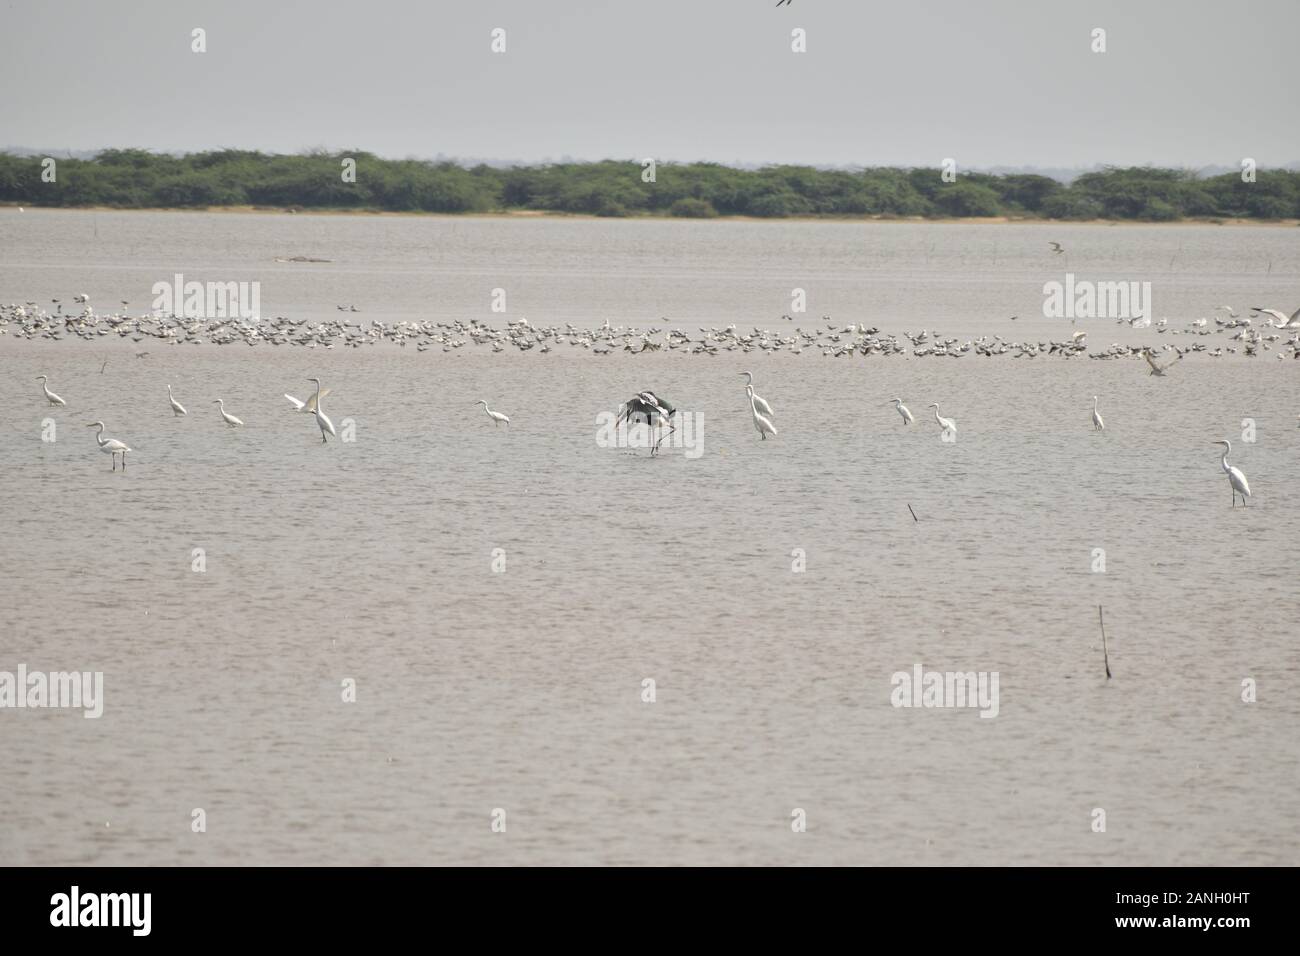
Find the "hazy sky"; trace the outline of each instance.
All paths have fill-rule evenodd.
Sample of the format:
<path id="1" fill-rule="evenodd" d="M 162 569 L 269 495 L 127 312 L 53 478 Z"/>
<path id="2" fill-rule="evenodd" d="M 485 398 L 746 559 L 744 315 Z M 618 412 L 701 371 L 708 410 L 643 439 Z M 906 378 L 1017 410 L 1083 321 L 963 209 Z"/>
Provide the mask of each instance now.
<path id="1" fill-rule="evenodd" d="M 0 144 L 60 151 L 135 146 L 171 151 L 232 147 L 291 152 L 316 147 L 361 148 L 389 157 L 444 155 L 505 160 L 640 158 L 756 163 L 935 165 L 952 156 L 960 167 L 1001 166 L 1079 167 L 1098 163 L 1235 166 L 1247 155 L 1265 167 L 1300 161 L 1300 98 L 1290 64 L 1300 28 L 1300 0 L 1103 0 L 1099 2 L 930 0 L 798 0 L 777 9 L 774 0 L 663 0 L 628 2 L 375 0 L 294 4 L 261 0 L 0 0 Z M 1090 52 L 1092 28 L 1106 28 L 1108 52 Z M 791 53 L 791 29 L 807 30 L 807 53 Z M 493 27 L 506 29 L 506 53 L 489 51 Z M 190 52 L 194 27 L 207 31 L 207 53 Z"/>

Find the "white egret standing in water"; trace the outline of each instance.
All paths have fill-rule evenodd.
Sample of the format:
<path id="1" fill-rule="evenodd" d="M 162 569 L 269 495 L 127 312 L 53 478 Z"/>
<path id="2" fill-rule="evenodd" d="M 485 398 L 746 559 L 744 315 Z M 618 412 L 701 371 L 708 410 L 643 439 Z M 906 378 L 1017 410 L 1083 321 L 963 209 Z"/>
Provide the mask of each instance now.
<path id="1" fill-rule="evenodd" d="M 490 408 L 485 400 L 479 400 L 473 404 L 476 406 L 480 404 L 484 406 L 486 414 L 498 425 L 504 422 L 508 429 L 510 420 L 506 415 L 492 410 Z"/>
<path id="2" fill-rule="evenodd" d="M 777 430 L 770 420 L 759 413 L 752 386 L 746 386 L 746 390 L 751 402 L 751 410 L 754 424 L 763 441 L 770 435 L 774 437 L 778 434 Z"/>
<path id="3" fill-rule="evenodd" d="M 1232 491 L 1232 504 L 1234 508 L 1237 494 L 1241 494 L 1243 498 L 1243 506 L 1245 506 L 1245 499 L 1251 495 L 1246 477 L 1240 469 L 1228 464 L 1228 455 L 1231 451 L 1231 443 L 1227 440 L 1219 440 L 1211 443 L 1225 446 L 1221 461 L 1222 470 L 1227 474 Z"/>
<path id="4" fill-rule="evenodd" d="M 170 404 L 175 417 L 188 415 L 186 409 L 174 397 L 172 393 L 172 388 L 169 383 L 167 386 Z"/>
<path id="5" fill-rule="evenodd" d="M 893 398 L 890 402 L 886 403 L 886 407 L 891 404 L 897 409 L 905 424 L 910 425 L 915 420 L 909 409 L 905 406 L 900 398 Z"/>
<path id="6" fill-rule="evenodd" d="M 321 401 L 324 395 L 318 378 L 311 378 L 307 380 L 313 382 L 317 385 L 316 393 L 310 401 L 318 426 L 321 430 L 322 442 L 327 442 L 326 432 L 337 437 L 334 427 L 331 421 L 324 413 L 321 407 Z"/>
<path id="7" fill-rule="evenodd" d="M 224 404 L 222 399 L 218 399 L 213 403 L 219 405 L 219 411 L 224 421 L 231 427 L 243 426 L 244 422 L 240 419 L 228 413 L 224 409 Z"/>
<path id="8" fill-rule="evenodd" d="M 41 374 L 36 380 L 42 382 L 44 394 L 50 406 L 66 406 L 66 402 L 48 388 L 47 380 L 47 376 Z"/>
<path id="9" fill-rule="evenodd" d="M 1104 422 L 1097 409 L 1098 403 L 1098 397 L 1094 395 L 1094 404 L 1092 412 L 1092 419 L 1095 430 L 1105 430 Z"/>
<path id="10" fill-rule="evenodd" d="M 113 460 L 113 470 L 116 471 L 116 456 L 121 454 L 123 470 L 125 470 L 125 454 L 131 450 L 126 444 L 118 440 L 103 437 L 104 423 L 100 422 L 90 423 L 85 427 L 98 427 L 96 438 L 101 452 L 110 454 Z"/>
<path id="11" fill-rule="evenodd" d="M 951 419 L 941 417 L 939 413 L 939 407 L 937 403 L 932 403 L 929 407 L 935 409 L 935 420 L 940 425 L 942 430 L 955 434 L 957 432 L 955 421 Z"/>
<path id="12" fill-rule="evenodd" d="M 751 394 L 753 405 L 766 416 L 770 418 L 775 416 L 769 404 L 762 398 L 753 393 Z M 752 387 L 752 381 L 753 377 L 751 372 L 746 371 L 739 373 L 747 378 L 746 386 Z"/>

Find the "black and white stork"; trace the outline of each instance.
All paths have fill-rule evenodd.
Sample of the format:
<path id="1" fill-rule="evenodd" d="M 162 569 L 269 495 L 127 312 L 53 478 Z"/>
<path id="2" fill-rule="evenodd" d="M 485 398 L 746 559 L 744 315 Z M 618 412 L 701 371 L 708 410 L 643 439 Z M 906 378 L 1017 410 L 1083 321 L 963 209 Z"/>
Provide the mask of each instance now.
<path id="1" fill-rule="evenodd" d="M 671 403 L 649 390 L 642 391 L 621 405 L 614 424 L 616 431 L 620 422 L 625 420 L 629 423 L 644 423 L 656 434 L 661 423 L 668 425 L 668 431 L 658 438 L 650 450 L 653 457 L 661 442 L 675 431 L 675 425 L 671 422 L 676 410 Z"/>

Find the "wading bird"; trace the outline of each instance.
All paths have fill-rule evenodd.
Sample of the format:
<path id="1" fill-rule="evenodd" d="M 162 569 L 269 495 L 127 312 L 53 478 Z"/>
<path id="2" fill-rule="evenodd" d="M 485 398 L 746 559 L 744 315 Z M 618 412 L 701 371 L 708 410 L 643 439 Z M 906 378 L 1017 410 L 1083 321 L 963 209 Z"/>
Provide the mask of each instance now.
<path id="1" fill-rule="evenodd" d="M 752 387 L 747 385 L 746 389 L 751 401 L 751 410 L 755 427 L 759 433 L 762 440 L 766 440 L 769 435 L 776 437 L 778 433 L 772 422 L 759 413 Z"/>
<path id="2" fill-rule="evenodd" d="M 676 410 L 672 404 L 649 390 L 644 390 L 621 405 L 614 423 L 615 432 L 621 422 L 625 420 L 630 424 L 638 422 L 648 425 L 652 436 L 657 435 L 659 424 L 668 424 L 668 431 L 657 439 L 651 449 L 652 457 L 663 440 L 676 430 L 671 420 Z"/>
<path id="3" fill-rule="evenodd" d="M 935 409 L 935 419 L 943 431 L 950 432 L 954 434 L 957 432 L 955 421 L 951 419 L 941 417 L 939 413 L 939 407 L 937 403 L 932 403 L 929 407 Z"/>
<path id="4" fill-rule="evenodd" d="M 476 406 L 480 404 L 484 406 L 486 414 L 498 425 L 504 422 L 508 429 L 510 420 L 506 415 L 492 410 L 490 408 L 485 400 L 478 400 L 474 405 Z"/>
<path id="5" fill-rule="evenodd" d="M 905 406 L 900 398 L 895 398 L 886 403 L 886 407 L 892 404 L 899 413 L 906 425 L 910 425 L 915 420 L 909 409 Z"/>
<path id="6" fill-rule="evenodd" d="M 1227 440 L 1219 440 L 1211 443 L 1225 447 L 1221 461 L 1222 470 L 1227 474 L 1232 491 L 1232 504 L 1234 508 L 1237 494 L 1241 494 L 1243 498 L 1243 506 L 1245 506 L 1245 499 L 1251 495 L 1246 477 L 1240 469 L 1228 464 L 1228 456 L 1231 451 L 1231 443 Z"/>
<path id="7" fill-rule="evenodd" d="M 311 414 L 315 412 L 316 403 L 331 393 L 329 389 L 318 390 L 317 394 L 305 401 L 300 400 L 291 395 L 284 393 L 284 397 L 292 403 L 295 411 Z"/>
<path id="8" fill-rule="evenodd" d="M 174 414 L 174 417 L 187 415 L 186 409 L 174 397 L 172 393 L 172 388 L 169 383 L 167 386 L 170 404 Z"/>
<path id="9" fill-rule="evenodd" d="M 236 427 L 243 426 L 244 422 L 240 419 L 228 413 L 224 409 L 224 404 L 222 398 L 212 402 L 219 405 L 219 410 L 222 418 L 231 428 Z"/>
<path id="10" fill-rule="evenodd" d="M 66 402 L 48 388 L 47 381 L 47 376 L 41 374 L 36 380 L 42 382 L 44 394 L 50 406 L 66 406 Z"/>
<path id="11" fill-rule="evenodd" d="M 337 436 L 335 429 L 331 421 L 325 414 L 321 406 L 321 402 L 327 390 L 322 391 L 320 385 L 320 379 L 311 377 L 308 381 L 314 382 L 317 388 L 315 394 L 310 401 L 318 425 L 320 429 L 323 443 L 327 442 L 326 433 Z"/>
<path id="12" fill-rule="evenodd" d="M 752 395 L 753 403 L 761 413 L 770 418 L 774 418 L 774 414 L 769 404 L 755 393 Z M 739 373 L 747 378 L 746 385 L 752 387 L 752 373 L 747 371 Z"/>
<path id="13" fill-rule="evenodd" d="M 1098 397 L 1094 395 L 1094 404 L 1092 412 L 1092 420 L 1095 430 L 1105 430 L 1104 422 L 1097 409 L 1098 401 Z"/>
<path id="14" fill-rule="evenodd" d="M 100 422 L 90 423 L 85 427 L 98 427 L 96 438 L 101 452 L 110 454 L 113 460 L 113 470 L 116 471 L 116 456 L 121 454 L 123 470 L 125 470 L 125 454 L 131 450 L 126 444 L 118 440 L 103 437 L 104 423 Z"/>

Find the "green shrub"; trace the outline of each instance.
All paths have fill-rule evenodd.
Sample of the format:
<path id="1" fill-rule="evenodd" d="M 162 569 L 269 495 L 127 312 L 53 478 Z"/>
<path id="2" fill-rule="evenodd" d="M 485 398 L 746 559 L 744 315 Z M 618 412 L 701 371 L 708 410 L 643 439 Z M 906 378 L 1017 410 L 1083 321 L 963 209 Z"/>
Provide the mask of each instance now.
<path id="1" fill-rule="evenodd" d="M 130 148 L 106 150 L 89 160 L 57 159 L 57 182 L 41 181 L 41 157 L 0 154 L 0 202 L 55 206 L 196 207 L 252 204 L 265 207 L 344 208 L 455 213 L 524 209 L 618 217 L 648 212 L 686 218 L 739 215 L 773 218 L 820 215 L 885 217 L 1037 215 L 1054 219 L 1106 218 L 1161 221 L 1192 217 L 1300 218 L 1300 171 L 1260 170 L 1254 182 L 1242 183 L 1239 172 L 1204 178 L 1186 170 L 1146 167 L 1108 168 L 1083 175 L 1068 186 L 1042 175 L 959 173 L 955 182 L 944 182 L 938 168 L 820 169 L 808 166 L 771 166 L 758 169 L 731 168 L 714 163 L 657 164 L 655 182 L 644 182 L 641 162 L 620 160 L 500 168 L 481 164 L 468 168 L 449 162 L 384 159 L 360 150 L 280 155 L 229 149 L 177 156 Z M 357 182 L 342 182 L 342 160 L 356 161 Z"/>
<path id="2" fill-rule="evenodd" d="M 672 216 L 686 218 L 712 218 L 717 216 L 717 211 L 709 201 L 688 197 L 684 197 L 675 201 L 670 208 L 669 211 Z"/>

